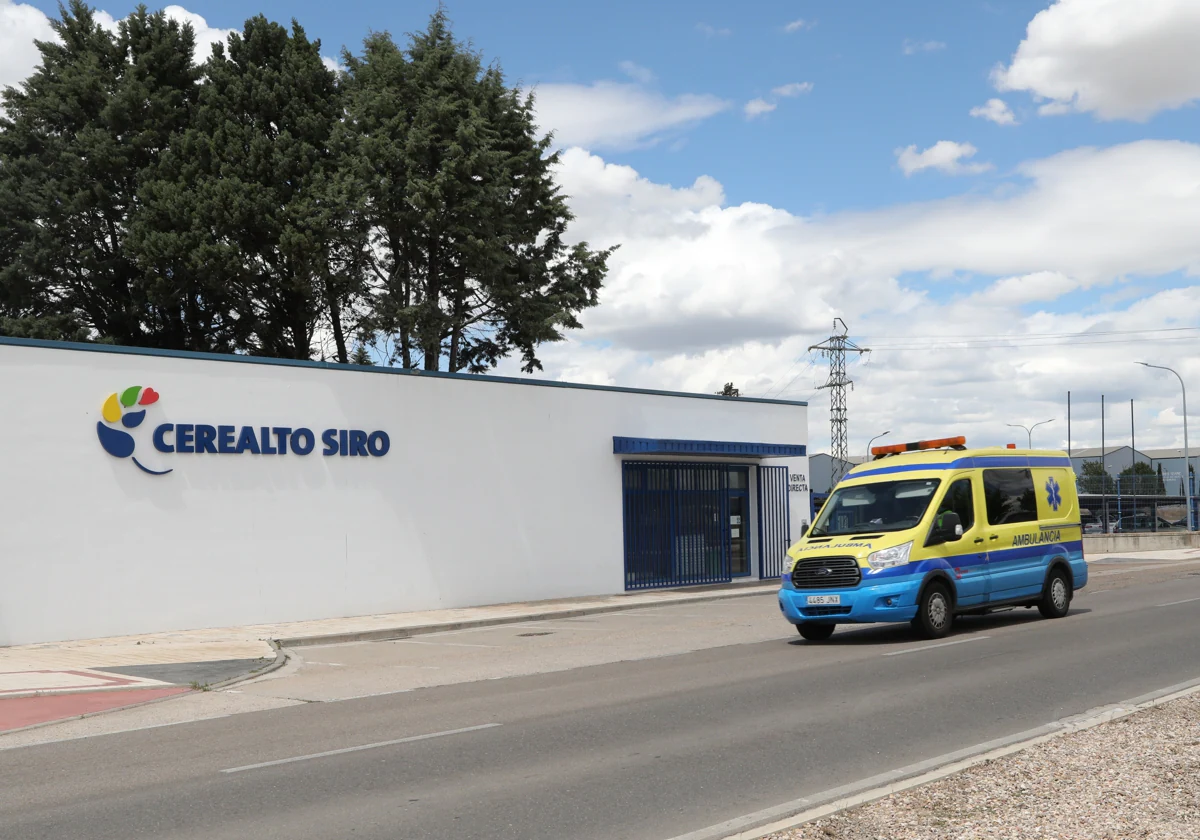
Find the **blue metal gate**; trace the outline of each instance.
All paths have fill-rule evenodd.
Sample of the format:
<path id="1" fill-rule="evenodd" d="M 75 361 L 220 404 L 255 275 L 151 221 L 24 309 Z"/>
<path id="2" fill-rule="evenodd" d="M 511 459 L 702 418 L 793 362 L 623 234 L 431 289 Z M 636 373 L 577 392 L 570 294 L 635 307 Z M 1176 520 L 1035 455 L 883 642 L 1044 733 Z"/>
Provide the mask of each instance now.
<path id="1" fill-rule="evenodd" d="M 788 468 L 784 466 L 759 466 L 758 471 L 758 535 L 760 579 L 778 578 L 782 575 L 783 563 L 791 543 L 790 534 L 790 507 L 788 485 Z"/>
<path id="2" fill-rule="evenodd" d="M 623 488 L 626 590 L 631 590 L 727 582 L 732 581 L 730 559 L 730 534 L 728 525 L 728 467 L 719 465 L 627 462 L 623 464 Z"/>

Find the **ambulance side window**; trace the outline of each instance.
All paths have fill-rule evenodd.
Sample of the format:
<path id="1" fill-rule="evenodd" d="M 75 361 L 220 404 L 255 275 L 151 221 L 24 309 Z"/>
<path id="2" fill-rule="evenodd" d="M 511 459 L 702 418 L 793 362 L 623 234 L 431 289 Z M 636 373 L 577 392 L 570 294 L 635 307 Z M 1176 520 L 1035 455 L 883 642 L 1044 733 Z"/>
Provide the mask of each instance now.
<path id="1" fill-rule="evenodd" d="M 971 478 L 962 478 L 954 482 L 947 491 L 940 506 L 938 513 L 953 512 L 957 514 L 960 520 L 964 533 L 970 530 L 974 523 L 974 509 Z"/>
<path id="2" fill-rule="evenodd" d="M 992 525 L 1000 525 L 1036 521 L 1038 516 L 1037 512 L 1036 493 L 1030 469 L 996 469 L 983 471 L 983 480 L 988 522 Z"/>

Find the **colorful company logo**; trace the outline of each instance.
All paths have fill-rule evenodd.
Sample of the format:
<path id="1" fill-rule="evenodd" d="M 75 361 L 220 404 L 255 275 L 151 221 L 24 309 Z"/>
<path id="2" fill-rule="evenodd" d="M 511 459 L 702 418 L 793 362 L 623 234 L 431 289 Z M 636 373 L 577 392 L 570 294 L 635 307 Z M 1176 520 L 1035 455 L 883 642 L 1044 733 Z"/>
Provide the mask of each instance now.
<path id="1" fill-rule="evenodd" d="M 102 420 L 97 422 L 97 434 L 104 451 L 117 458 L 130 458 L 138 468 L 151 475 L 161 475 L 171 472 L 170 469 L 158 471 L 147 468 L 134 455 L 136 444 L 134 437 L 123 429 L 133 429 L 141 425 L 145 418 L 147 407 L 157 402 L 160 396 L 152 387 L 132 386 L 119 393 L 113 393 L 105 401 L 102 408 Z"/>
<path id="2" fill-rule="evenodd" d="M 1048 477 L 1045 487 L 1047 495 L 1047 502 L 1056 513 L 1062 504 L 1062 500 L 1059 483 L 1052 477 Z"/>

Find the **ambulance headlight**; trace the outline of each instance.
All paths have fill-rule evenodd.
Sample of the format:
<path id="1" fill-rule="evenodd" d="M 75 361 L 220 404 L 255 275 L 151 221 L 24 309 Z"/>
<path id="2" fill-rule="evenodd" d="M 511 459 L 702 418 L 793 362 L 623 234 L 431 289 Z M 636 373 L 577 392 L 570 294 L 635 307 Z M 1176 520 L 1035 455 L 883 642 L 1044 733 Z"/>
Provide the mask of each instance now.
<path id="1" fill-rule="evenodd" d="M 867 563 L 873 569 L 877 570 L 899 566 L 908 563 L 913 542 L 911 541 L 901 545 L 881 550 L 871 553 L 867 558 Z"/>

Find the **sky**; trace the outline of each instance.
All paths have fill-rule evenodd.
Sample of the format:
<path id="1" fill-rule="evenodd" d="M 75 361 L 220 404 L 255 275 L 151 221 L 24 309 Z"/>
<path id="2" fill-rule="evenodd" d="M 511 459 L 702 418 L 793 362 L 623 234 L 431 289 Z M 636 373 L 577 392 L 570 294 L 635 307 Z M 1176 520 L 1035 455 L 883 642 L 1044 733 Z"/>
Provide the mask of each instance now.
<path id="1" fill-rule="evenodd" d="M 1106 443 L 1129 443 L 1131 398 L 1138 448 L 1182 446 L 1183 420 L 1179 379 L 1135 364 L 1139 360 L 1175 367 L 1187 383 L 1200 386 L 1200 52 L 1200 4 L 1193 0 L 795 0 L 608 2 L 599 6 L 528 0 L 447 0 L 455 33 L 502 67 L 510 83 L 535 92 L 540 127 L 553 133 L 562 158 L 557 173 L 574 213 L 571 236 L 599 248 L 619 244 L 600 301 L 565 342 L 542 347 L 543 378 L 707 393 L 731 381 L 742 395 L 809 401 L 810 452 L 826 451 L 829 442 L 828 361 L 808 348 L 829 336 L 838 317 L 865 352 L 850 359 L 850 454 L 864 454 L 868 439 L 886 431 L 891 442 L 964 434 L 970 445 L 1024 444 L 1026 432 L 1008 425 L 1054 420 L 1033 432 L 1035 447 L 1068 446 L 1067 393 L 1071 392 L 1071 447 L 1100 445 L 1100 395 L 1107 397 Z M 302 24 L 334 66 L 345 47 L 355 52 L 368 31 L 410 32 L 423 27 L 435 3 L 188 0 L 167 13 L 192 21 L 204 47 L 255 14 Z M 18 84 L 38 63 L 32 39 L 50 37 L 46 19 L 57 2 L 0 0 L 0 84 Z M 134 2 L 96 3 L 112 21 L 130 13 Z M 516 362 L 504 362 L 498 372 L 520 376 Z M 1200 442 L 1194 410 L 1190 437 Z"/>

